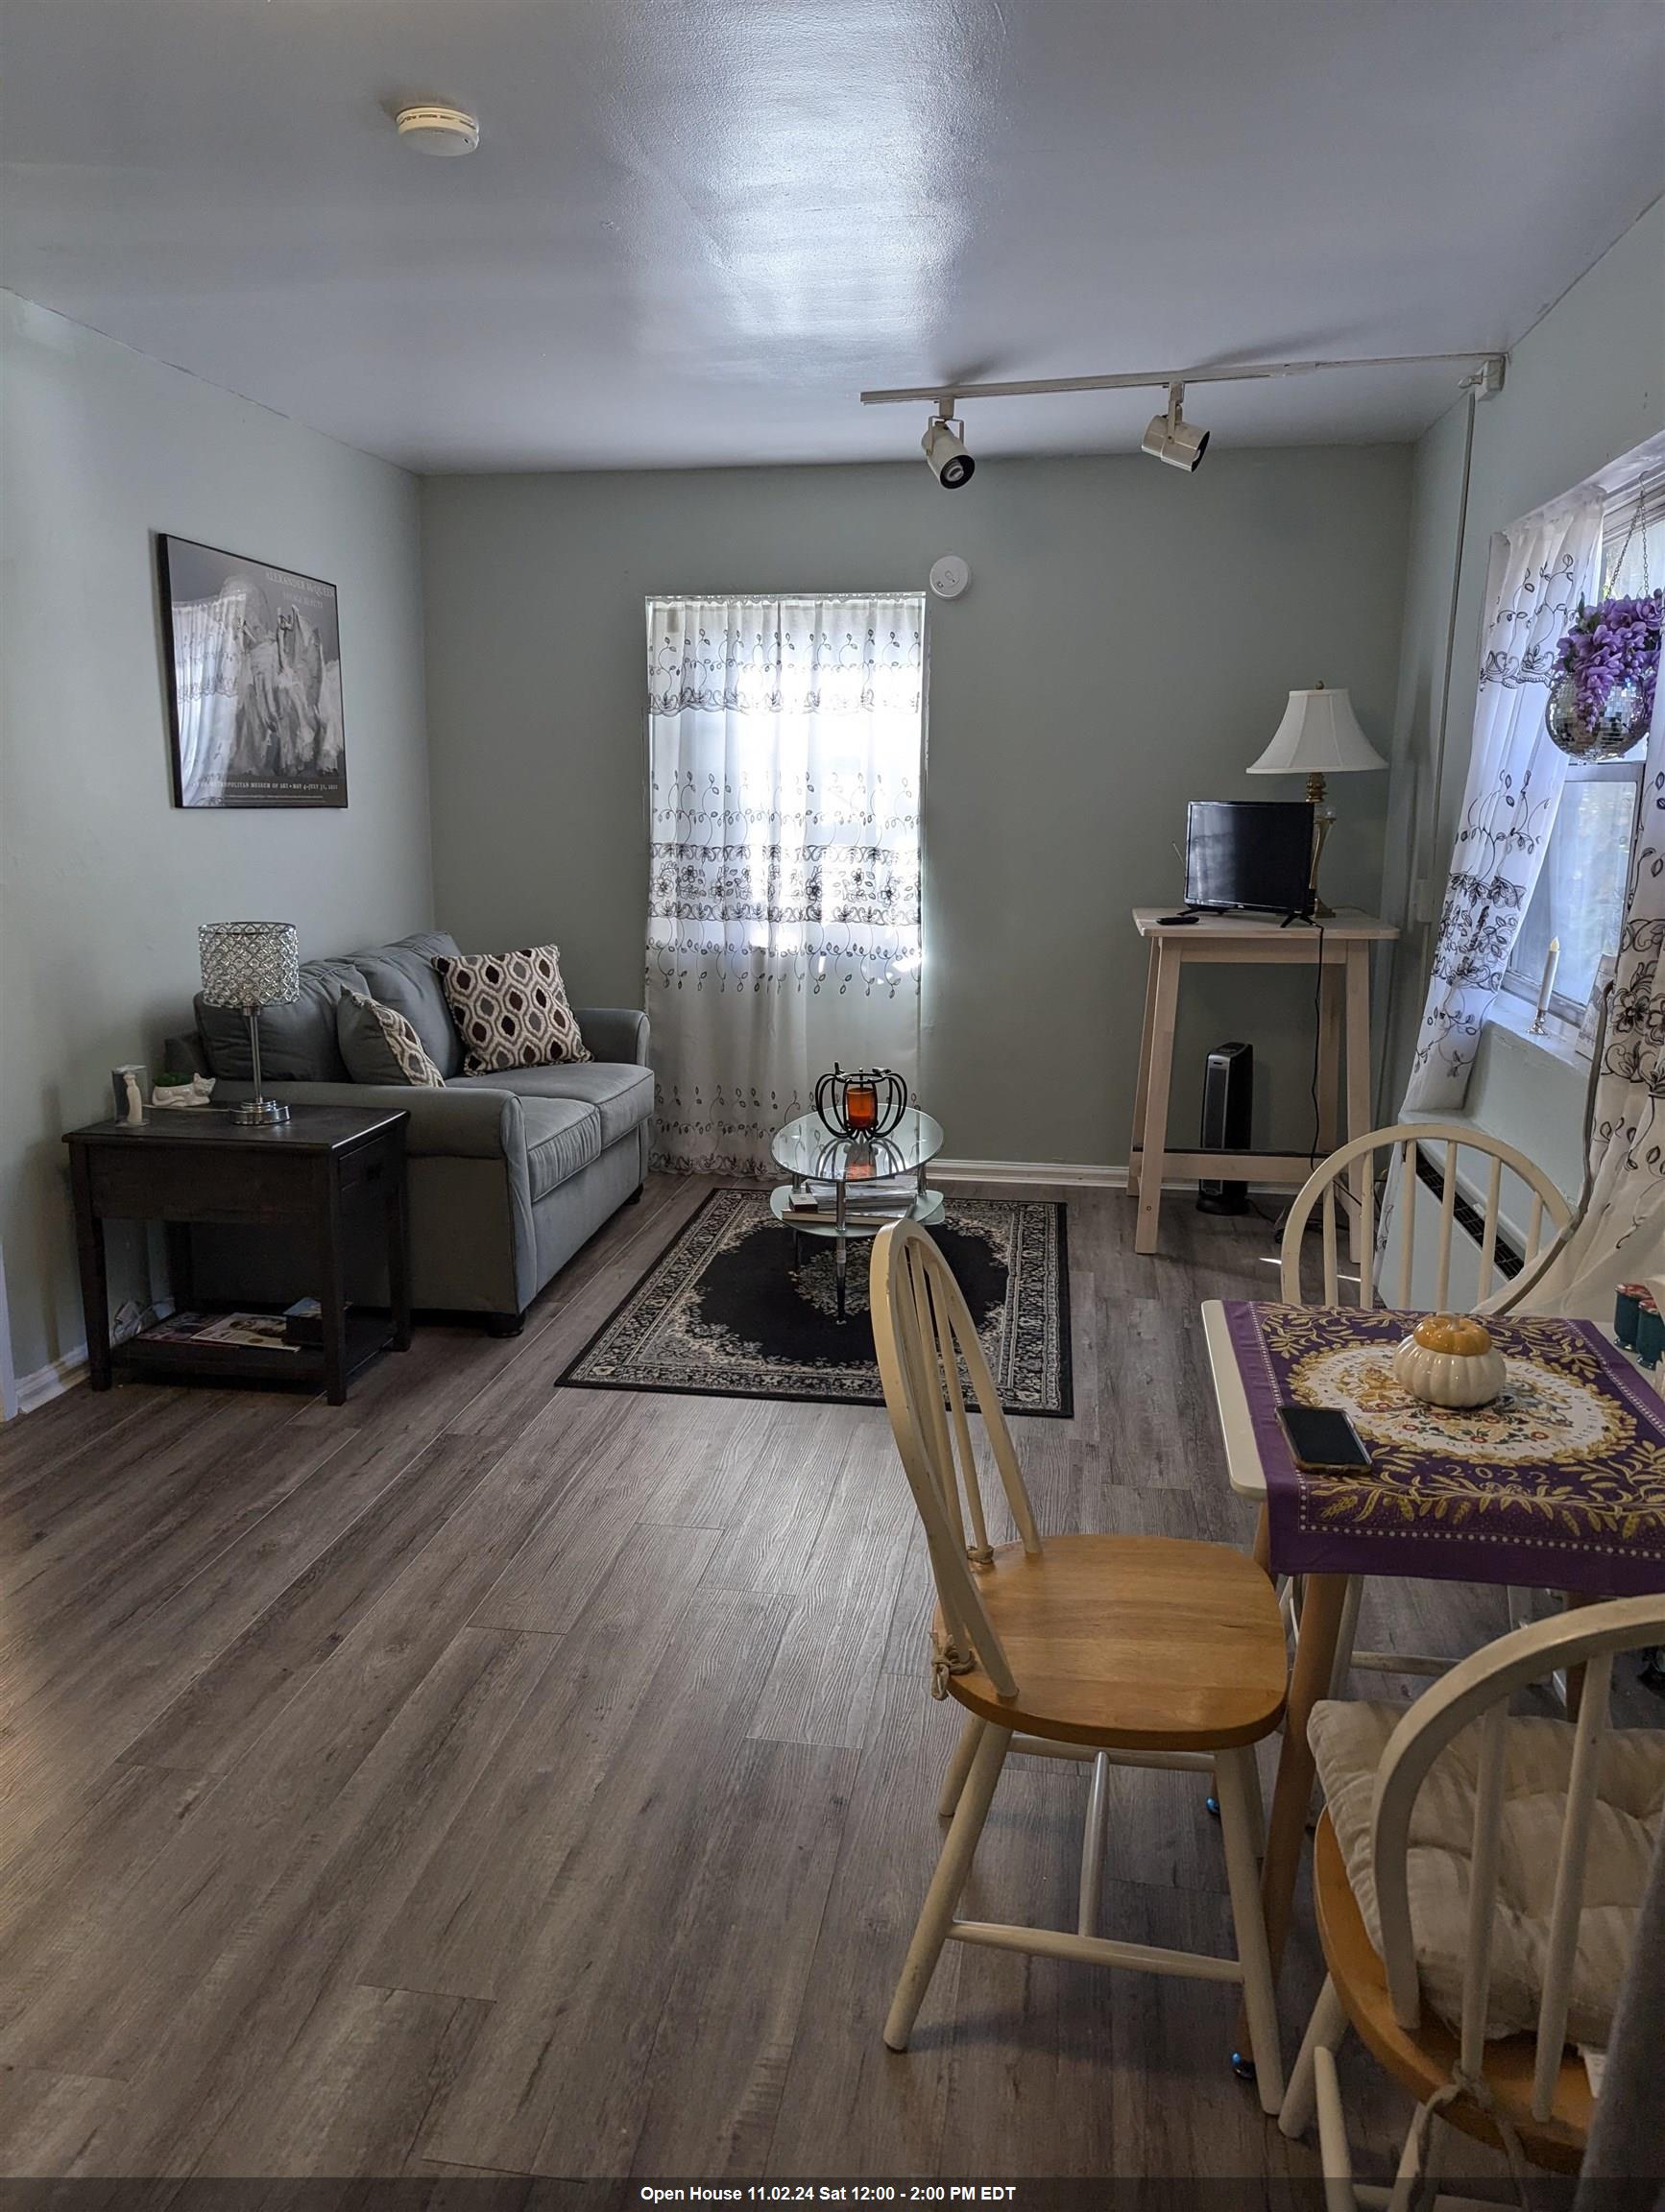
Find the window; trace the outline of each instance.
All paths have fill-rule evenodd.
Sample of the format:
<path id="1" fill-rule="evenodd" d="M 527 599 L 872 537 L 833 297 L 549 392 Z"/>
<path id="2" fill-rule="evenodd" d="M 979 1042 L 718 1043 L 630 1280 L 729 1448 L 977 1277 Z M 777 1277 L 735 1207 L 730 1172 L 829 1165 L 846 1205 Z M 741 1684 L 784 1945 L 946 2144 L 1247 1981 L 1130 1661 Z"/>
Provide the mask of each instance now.
<path id="1" fill-rule="evenodd" d="M 1646 746 L 1645 738 L 1623 759 L 1600 763 L 1569 763 L 1562 796 L 1537 880 L 1511 955 L 1505 988 L 1535 1004 L 1552 938 L 1559 941 L 1560 954 L 1551 1010 L 1572 1023 L 1579 1022 L 1592 995 L 1601 960 L 1617 950 Z M 1665 471 L 1656 471 L 1609 508 L 1603 521 L 1601 596 L 1639 594 L 1665 582 Z"/>
<path id="2" fill-rule="evenodd" d="M 922 952 L 920 805 L 926 674 L 924 596 L 907 593 L 853 597 L 651 598 L 646 604 L 651 843 L 645 967 L 658 1078 L 654 1165 L 678 1170 L 770 1177 L 775 1133 L 808 1109 L 815 1076 L 834 1064 L 887 1067 L 912 1083 L 917 1073 Z"/>

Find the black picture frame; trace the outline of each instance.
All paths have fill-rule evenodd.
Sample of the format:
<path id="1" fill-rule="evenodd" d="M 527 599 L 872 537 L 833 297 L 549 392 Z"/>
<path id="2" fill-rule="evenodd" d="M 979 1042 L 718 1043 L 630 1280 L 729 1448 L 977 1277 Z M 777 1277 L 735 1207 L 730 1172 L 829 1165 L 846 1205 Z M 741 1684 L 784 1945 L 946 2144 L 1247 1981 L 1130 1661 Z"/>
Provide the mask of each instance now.
<path id="1" fill-rule="evenodd" d="M 334 584 L 181 537 L 158 532 L 156 539 L 175 806 L 185 809 L 345 808 L 348 799 L 338 594 Z"/>

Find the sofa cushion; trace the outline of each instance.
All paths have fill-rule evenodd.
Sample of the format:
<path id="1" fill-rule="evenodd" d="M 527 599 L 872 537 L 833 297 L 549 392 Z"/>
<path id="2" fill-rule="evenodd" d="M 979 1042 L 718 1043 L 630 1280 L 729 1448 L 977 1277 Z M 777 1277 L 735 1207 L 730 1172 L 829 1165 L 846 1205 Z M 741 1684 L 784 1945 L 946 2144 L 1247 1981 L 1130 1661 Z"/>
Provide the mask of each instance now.
<path id="1" fill-rule="evenodd" d="M 574 1100 L 593 1106 L 599 1115 L 602 1145 L 607 1147 L 650 1119 L 654 1103 L 654 1078 L 650 1069 L 624 1063 L 596 1061 L 507 1070 L 488 1075 L 455 1077 L 450 1088 L 482 1087 L 507 1090 L 524 1098 L 557 1098 Z"/>
<path id="2" fill-rule="evenodd" d="M 399 1011 L 351 990 L 343 993 L 337 1006 L 338 1044 L 354 1084 L 393 1084 L 430 1088 L 444 1086 L 444 1075 L 425 1051 L 414 1027 Z"/>
<path id="3" fill-rule="evenodd" d="M 1639 1910 L 1665 1811 L 1665 1730 L 1611 1730 L 1603 1742 L 1568 2019 L 1570 2039 L 1605 2049 L 1627 1962 L 1639 1940 Z M 1570 1722 L 1517 1716 L 1506 1721 L 1504 1805 L 1486 2035 L 1494 2038 L 1536 2028 L 1575 1733 Z M 1436 1760 L 1412 1808 L 1406 1870 L 1412 1930 L 1423 1992 L 1431 2007 L 1454 2029 L 1460 2026 L 1481 1736 L 1478 1722 L 1461 1732 Z M 1375 1782 L 1383 1755 L 1405 1708 L 1373 1701 L 1327 1701 L 1315 1706 L 1308 1728 L 1331 1819 L 1365 1929 L 1380 1953 L 1381 1928 L 1372 1850 Z"/>
<path id="4" fill-rule="evenodd" d="M 263 1079 L 313 1082 L 344 1082 L 350 1079 L 337 1041 L 336 1004 L 345 988 L 367 993 L 367 978 L 350 958 L 303 961 L 300 970 L 300 998 L 295 1002 L 263 1008 L 258 1019 Z M 210 1070 L 215 1076 L 247 1082 L 253 1073 L 247 1021 L 240 1009 L 207 1005 L 199 993 L 194 1001 L 198 1028 Z"/>
<path id="5" fill-rule="evenodd" d="M 594 1108 L 576 1100 L 523 1098 L 520 1103 L 524 1125 L 530 1195 L 535 1203 L 599 1157 L 602 1147 L 600 1118 Z"/>
<path id="6" fill-rule="evenodd" d="M 438 956 L 455 957 L 460 950 L 453 937 L 443 931 L 419 932 L 350 955 L 369 982 L 372 997 L 402 1015 L 416 1031 L 425 1052 L 446 1078 L 462 1070 L 463 1051 L 433 960 Z"/>
<path id="7" fill-rule="evenodd" d="M 471 1074 L 563 1062 L 582 1062 L 590 1058 L 561 977 L 558 947 L 547 945 L 496 953 L 437 958 L 433 962 L 464 1046 L 464 1071 Z"/>

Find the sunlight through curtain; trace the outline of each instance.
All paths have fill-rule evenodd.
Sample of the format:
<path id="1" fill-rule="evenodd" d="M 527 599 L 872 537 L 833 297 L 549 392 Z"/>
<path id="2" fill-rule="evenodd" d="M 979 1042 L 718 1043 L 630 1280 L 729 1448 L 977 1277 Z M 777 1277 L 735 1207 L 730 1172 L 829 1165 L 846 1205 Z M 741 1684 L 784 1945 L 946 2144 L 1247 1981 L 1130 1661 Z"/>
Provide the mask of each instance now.
<path id="1" fill-rule="evenodd" d="M 1556 650 L 1580 603 L 1597 583 L 1603 508 L 1599 501 L 1579 504 L 1515 526 L 1492 540 L 1470 765 L 1406 1104 L 1408 1110 L 1452 1110 L 1463 1102 L 1484 1016 L 1500 989 L 1556 817 L 1566 763 L 1545 730 L 1545 712 Z"/>
<path id="2" fill-rule="evenodd" d="M 923 758 L 924 611 L 922 594 L 880 598 L 651 599 L 646 613 L 652 858 L 645 973 L 657 1084 L 655 1166 L 747 1177 L 768 1176 L 772 1134 L 809 1107 L 816 1077 L 832 1066 L 885 1065 L 916 1082 L 922 951 L 920 804 Z"/>

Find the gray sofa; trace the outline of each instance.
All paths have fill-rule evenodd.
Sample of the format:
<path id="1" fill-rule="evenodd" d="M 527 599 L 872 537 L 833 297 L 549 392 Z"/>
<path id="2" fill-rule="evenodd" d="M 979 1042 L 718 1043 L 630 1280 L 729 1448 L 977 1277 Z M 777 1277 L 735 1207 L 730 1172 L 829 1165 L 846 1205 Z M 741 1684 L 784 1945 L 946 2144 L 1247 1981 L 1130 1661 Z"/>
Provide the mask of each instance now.
<path id="1" fill-rule="evenodd" d="M 481 1075 L 462 1074 L 463 1052 L 431 958 L 460 950 L 445 932 L 423 932 L 341 958 L 304 962 L 299 1001 L 264 1010 L 259 1020 L 263 1081 L 270 1094 L 292 1102 L 398 1106 L 406 1109 L 413 1296 L 417 1309 L 478 1314 L 503 1334 L 518 1329 L 532 1298 L 618 1207 L 639 1195 L 646 1174 L 653 1094 L 646 1016 L 629 1008 L 575 1008 L 591 1061 Z M 395 1007 L 410 1021 L 446 1080 L 444 1089 L 353 1083 L 336 1043 L 336 1003 L 348 988 Z M 196 999 L 197 1033 L 168 1040 L 169 1069 L 215 1075 L 217 1103 L 249 1096 L 252 1071 L 246 1019 L 235 1010 L 205 1006 Z M 293 1294 L 293 1256 L 228 1242 L 229 1231 L 195 1238 L 196 1281 L 244 1296 Z M 349 1291 L 374 1302 L 375 1260 L 368 1254 Z"/>

